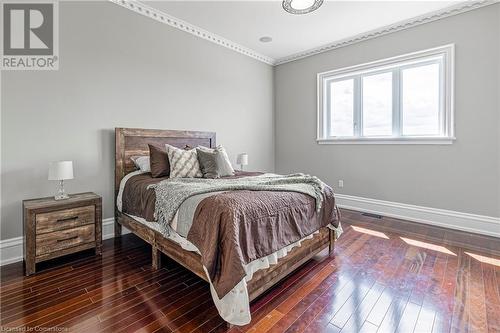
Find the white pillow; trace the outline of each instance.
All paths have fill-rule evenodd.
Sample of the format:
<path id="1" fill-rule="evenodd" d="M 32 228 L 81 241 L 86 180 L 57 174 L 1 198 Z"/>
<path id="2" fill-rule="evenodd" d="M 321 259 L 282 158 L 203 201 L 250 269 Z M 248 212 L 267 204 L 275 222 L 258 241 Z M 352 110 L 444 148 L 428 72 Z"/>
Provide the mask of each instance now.
<path id="1" fill-rule="evenodd" d="M 150 163 L 150 157 L 148 156 L 132 156 L 131 158 L 135 165 L 140 171 L 145 172 L 151 172 Z"/>
<path id="2" fill-rule="evenodd" d="M 196 149 L 186 150 L 177 148 L 173 146 L 167 144 L 165 145 L 170 164 L 170 178 L 189 178 L 202 177 L 203 175 L 198 160 L 197 153 Z"/>
<path id="3" fill-rule="evenodd" d="M 226 151 L 224 147 L 220 145 L 217 146 L 217 147 L 213 149 L 202 146 L 198 146 L 197 148 L 204 151 L 213 152 L 218 153 L 218 159 L 219 175 L 222 176 L 229 176 L 234 175 L 234 170 L 229 159 Z"/>

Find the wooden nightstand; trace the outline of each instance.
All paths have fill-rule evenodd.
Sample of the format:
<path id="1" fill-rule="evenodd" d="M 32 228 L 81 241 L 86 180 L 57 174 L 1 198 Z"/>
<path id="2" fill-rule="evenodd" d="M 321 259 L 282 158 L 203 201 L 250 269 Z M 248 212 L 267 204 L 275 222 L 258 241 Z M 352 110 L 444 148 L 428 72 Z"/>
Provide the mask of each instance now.
<path id="1" fill-rule="evenodd" d="M 36 272 L 36 263 L 95 247 L 96 255 L 102 254 L 102 198 L 94 193 L 88 192 L 70 195 L 69 199 L 57 201 L 52 197 L 28 200 L 23 200 L 24 232 L 24 249 L 25 271 L 26 275 L 30 275 Z"/>

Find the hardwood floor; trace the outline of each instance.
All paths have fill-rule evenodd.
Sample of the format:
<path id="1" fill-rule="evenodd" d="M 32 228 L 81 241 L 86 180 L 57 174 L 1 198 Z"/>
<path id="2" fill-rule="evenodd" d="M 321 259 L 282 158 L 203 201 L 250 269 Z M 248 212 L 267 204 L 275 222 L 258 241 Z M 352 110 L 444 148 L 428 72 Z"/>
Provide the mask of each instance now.
<path id="1" fill-rule="evenodd" d="M 379 219 L 344 210 L 343 215 L 344 233 L 336 244 L 335 255 L 328 258 L 326 251 L 312 260 L 252 304 L 252 323 L 244 327 L 233 327 L 229 331 L 233 333 L 250 332 L 494 332 L 500 332 L 500 241 L 493 238 L 442 229 L 389 218 Z M 2 331 L 8 328 L 57 328 L 58 332 L 70 331 L 91 332 L 226 332 L 227 328 L 213 305 L 207 284 L 190 272 L 171 261 L 164 260 L 167 267 L 155 272 L 150 269 L 150 248 L 135 236 L 127 235 L 118 241 L 108 240 L 104 242 L 102 257 L 94 257 L 90 251 L 40 264 L 40 273 L 28 278 L 24 277 L 20 263 L 2 267 L 0 297 Z"/>

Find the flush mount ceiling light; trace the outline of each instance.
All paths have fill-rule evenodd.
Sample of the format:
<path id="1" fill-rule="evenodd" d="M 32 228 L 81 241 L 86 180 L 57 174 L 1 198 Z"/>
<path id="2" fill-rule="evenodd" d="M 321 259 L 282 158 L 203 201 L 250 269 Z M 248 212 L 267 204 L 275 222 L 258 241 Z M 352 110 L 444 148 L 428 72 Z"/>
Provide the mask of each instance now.
<path id="1" fill-rule="evenodd" d="M 264 37 L 259 38 L 259 41 L 265 43 L 271 42 L 272 41 L 272 37 L 266 36 L 262 36 Z"/>
<path id="2" fill-rule="evenodd" d="M 282 7 L 283 5 L 284 10 L 292 14 L 306 14 L 314 11 L 320 7 L 323 3 L 323 0 L 283 0 Z"/>

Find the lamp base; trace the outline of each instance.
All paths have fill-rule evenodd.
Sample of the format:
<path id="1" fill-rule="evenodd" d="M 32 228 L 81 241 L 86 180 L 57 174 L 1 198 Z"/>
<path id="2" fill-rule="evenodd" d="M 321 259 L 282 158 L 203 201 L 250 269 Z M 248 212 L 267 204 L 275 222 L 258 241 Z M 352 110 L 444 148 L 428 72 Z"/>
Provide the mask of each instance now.
<path id="1" fill-rule="evenodd" d="M 59 195 L 60 194 L 54 196 L 55 201 L 56 200 L 63 200 L 71 198 L 68 196 L 70 195 L 65 194 Z"/>
<path id="2" fill-rule="evenodd" d="M 64 184 L 64 180 L 60 180 L 59 184 L 59 188 L 58 193 L 54 196 L 55 200 L 62 200 L 69 199 L 69 195 L 65 193 Z"/>

